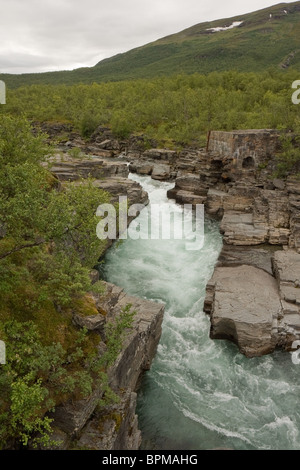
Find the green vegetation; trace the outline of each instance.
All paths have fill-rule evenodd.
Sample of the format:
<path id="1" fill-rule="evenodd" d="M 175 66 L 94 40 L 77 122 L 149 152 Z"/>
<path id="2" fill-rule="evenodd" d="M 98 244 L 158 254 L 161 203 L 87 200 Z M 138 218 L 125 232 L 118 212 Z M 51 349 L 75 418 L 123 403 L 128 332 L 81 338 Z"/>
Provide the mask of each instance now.
<path id="1" fill-rule="evenodd" d="M 258 11 L 235 17 L 197 24 L 185 30 L 161 39 L 157 41 L 101 61 L 93 67 L 76 69 L 72 71 L 64 71 L 35 74 L 11 75 L 1 74 L 0 79 L 4 80 L 10 88 L 34 84 L 71 84 L 115 81 L 168 76 L 184 73 L 190 74 L 197 73 L 206 74 L 217 71 L 235 70 L 241 72 L 262 72 L 269 68 L 277 70 L 289 68 L 299 70 L 300 64 L 300 1 L 288 4 L 283 3 Z M 230 26 L 234 22 L 243 22 L 240 26 L 235 28 L 217 32 L 209 32 L 210 28 Z"/>
<path id="2" fill-rule="evenodd" d="M 94 233 L 99 220 L 95 215 L 98 205 L 109 200 L 110 196 L 99 189 L 94 188 L 91 181 L 83 182 L 79 185 L 67 184 L 62 189 L 43 164 L 51 154 L 51 149 L 46 144 L 44 135 L 33 136 L 31 128 L 26 119 L 0 115 L 0 336 L 7 346 L 7 363 L 0 366 L 0 448 L 14 448 L 47 443 L 52 422 L 47 413 L 56 406 L 68 400 L 89 396 L 95 386 L 103 385 L 103 389 L 107 389 L 106 369 L 119 352 L 125 330 L 132 320 L 132 313 L 127 308 L 115 322 L 107 326 L 107 351 L 99 360 L 97 347 L 101 336 L 76 327 L 72 324 L 72 313 L 89 310 L 89 314 L 98 314 L 97 310 L 88 294 L 90 290 L 101 292 L 101 283 L 91 286 L 90 270 L 96 263 L 104 248 L 104 241 L 98 240 Z"/>
<path id="3" fill-rule="evenodd" d="M 24 114 L 29 120 L 36 122 L 58 122 L 71 124 L 86 140 L 99 125 L 110 127 L 118 139 L 127 138 L 131 133 L 143 134 L 145 140 L 155 139 L 162 145 L 179 147 L 187 144 L 204 145 L 207 131 L 212 129 L 226 130 L 252 128 L 281 128 L 294 130 L 296 120 L 299 115 L 299 107 L 292 104 L 291 98 L 293 91 L 291 87 L 294 80 L 299 79 L 298 73 L 294 71 L 283 72 L 241 73 L 230 71 L 219 73 L 215 72 L 208 75 L 193 74 L 189 75 L 184 74 L 148 80 L 144 79 L 110 83 L 66 86 L 35 85 L 7 91 L 7 105 L 0 107 L 0 113 L 16 115 Z"/>

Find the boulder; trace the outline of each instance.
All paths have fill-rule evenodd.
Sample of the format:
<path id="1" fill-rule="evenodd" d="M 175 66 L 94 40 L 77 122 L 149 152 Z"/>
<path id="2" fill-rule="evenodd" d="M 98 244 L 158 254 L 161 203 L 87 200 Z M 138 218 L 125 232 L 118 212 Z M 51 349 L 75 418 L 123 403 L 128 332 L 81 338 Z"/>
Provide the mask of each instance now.
<path id="1" fill-rule="evenodd" d="M 138 419 L 135 413 L 136 403 L 136 393 L 126 390 L 121 394 L 119 403 L 106 407 L 103 411 L 98 410 L 82 431 L 76 445 L 79 450 L 82 448 L 90 450 L 138 450 L 141 443 L 141 432 L 138 428 Z"/>
<path id="2" fill-rule="evenodd" d="M 280 286 L 286 285 L 291 286 L 298 289 L 300 288 L 300 255 L 292 250 L 288 250 L 284 251 L 275 251 L 273 258 L 273 262 L 275 274 Z"/>
<path id="3" fill-rule="evenodd" d="M 281 303 L 276 281 L 269 273 L 252 266 L 242 265 L 235 267 L 217 267 L 211 280 L 208 284 L 205 305 L 206 312 L 210 314 L 211 322 L 210 338 L 215 339 L 228 339 L 238 345 L 240 352 L 249 357 L 260 356 L 270 353 L 275 349 L 277 342 L 277 335 L 276 323 L 282 312 Z"/>
<path id="4" fill-rule="evenodd" d="M 83 316 L 76 314 L 74 314 L 72 318 L 75 325 L 86 328 L 89 331 L 93 331 L 98 330 L 99 332 L 103 332 L 106 321 L 104 316 L 100 314 L 96 315 L 87 316 Z"/>
<path id="5" fill-rule="evenodd" d="M 170 179 L 170 165 L 162 164 L 155 164 L 153 168 L 151 176 L 153 180 L 158 180 L 162 181 Z"/>
<path id="6" fill-rule="evenodd" d="M 105 160 L 104 158 L 98 157 L 94 157 L 74 158 L 65 156 L 63 157 L 57 157 L 50 170 L 60 181 L 73 181 L 89 177 L 99 179 L 114 176 L 120 176 L 126 178 L 129 173 L 128 165 L 124 162 Z"/>
<path id="7" fill-rule="evenodd" d="M 131 204 L 148 204 L 148 196 L 147 192 L 145 192 L 140 184 L 130 179 L 117 176 L 93 181 L 93 185 L 101 189 L 110 193 L 112 197 L 111 200 L 112 203 L 119 202 L 119 196 L 126 196 Z"/>
<path id="8" fill-rule="evenodd" d="M 267 245 L 262 246 L 264 247 L 256 246 L 243 246 L 223 245 L 222 251 L 219 256 L 217 266 L 220 267 L 231 267 L 245 265 L 249 265 L 263 270 L 269 274 L 273 275 L 272 259 L 274 252 L 274 248 Z"/>

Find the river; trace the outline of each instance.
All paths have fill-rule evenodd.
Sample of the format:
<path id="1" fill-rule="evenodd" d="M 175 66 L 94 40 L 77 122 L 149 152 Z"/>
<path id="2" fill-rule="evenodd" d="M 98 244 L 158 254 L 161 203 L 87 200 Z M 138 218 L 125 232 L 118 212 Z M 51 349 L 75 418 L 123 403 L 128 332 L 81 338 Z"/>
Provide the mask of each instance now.
<path id="1" fill-rule="evenodd" d="M 294 365 L 291 360 L 291 354 L 277 351 L 271 355 L 250 359 L 240 354 L 236 346 L 228 341 L 209 339 L 210 320 L 203 310 L 206 283 L 210 279 L 222 245 L 222 240 L 217 222 L 205 218 L 204 246 L 198 250 L 187 250 L 183 240 L 128 239 L 113 245 L 106 255 L 102 273 L 105 279 L 122 287 L 129 294 L 164 303 L 165 307 L 162 336 L 150 371 L 145 374 L 138 395 L 137 413 L 143 437 L 141 449 L 162 450 L 200 450 L 224 448 L 245 450 L 250 449 L 287 449 L 300 450 L 300 365 Z M 151 204 L 164 203 L 171 208 L 181 212 L 182 208 L 166 198 L 166 192 L 173 184 L 155 181 L 150 178 L 131 174 L 130 178 L 139 182 L 148 193 Z M 146 208 L 134 222 L 142 225 L 148 212 Z"/>

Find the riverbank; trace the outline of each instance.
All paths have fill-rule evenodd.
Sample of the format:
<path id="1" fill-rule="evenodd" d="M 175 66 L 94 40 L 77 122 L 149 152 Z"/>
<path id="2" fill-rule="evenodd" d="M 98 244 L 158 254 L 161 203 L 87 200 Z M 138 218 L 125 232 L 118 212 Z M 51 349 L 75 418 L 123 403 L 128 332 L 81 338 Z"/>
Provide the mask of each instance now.
<path id="1" fill-rule="evenodd" d="M 299 244 L 298 228 L 299 210 L 299 186 L 297 180 L 291 177 L 287 180 L 272 178 L 279 136 L 273 131 L 253 131 L 237 134 L 237 148 L 228 147 L 228 135 L 215 135 L 214 147 L 200 150 L 189 149 L 179 152 L 162 149 L 138 150 L 122 144 L 117 150 L 106 148 L 104 160 L 121 162 L 116 156 L 122 148 L 121 161 L 125 159 L 127 170 L 143 175 L 148 174 L 153 181 L 167 181 L 173 184 L 168 191 L 168 196 L 180 204 L 205 204 L 206 213 L 220 221 L 224 244 L 211 279 L 206 279 L 206 297 L 203 301 L 205 311 L 210 314 L 211 339 L 226 339 L 235 342 L 243 354 L 250 357 L 265 355 L 279 348 L 289 350 L 294 340 L 299 339 L 299 302 L 297 298 L 298 269 L 297 264 Z M 69 141 L 66 147 L 70 148 L 74 144 Z M 232 143 L 236 139 L 231 135 Z"/>

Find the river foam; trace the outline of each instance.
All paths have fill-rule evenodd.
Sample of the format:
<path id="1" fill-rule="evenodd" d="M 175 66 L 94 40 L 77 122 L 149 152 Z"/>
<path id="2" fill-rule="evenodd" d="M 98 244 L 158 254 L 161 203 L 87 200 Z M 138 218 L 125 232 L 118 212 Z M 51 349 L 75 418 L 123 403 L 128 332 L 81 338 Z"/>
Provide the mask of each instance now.
<path id="1" fill-rule="evenodd" d="M 128 239 L 114 245 L 107 254 L 103 272 L 105 279 L 122 287 L 130 294 L 165 303 L 165 313 L 161 340 L 150 371 L 145 374 L 138 396 L 138 407 L 139 425 L 143 435 L 142 449 L 174 449 L 178 450 L 226 448 L 241 449 L 300 449 L 300 414 L 298 407 L 300 392 L 300 367 L 292 363 L 290 354 L 278 351 L 271 355 L 260 358 L 249 359 L 240 354 L 236 346 L 226 341 L 214 341 L 209 338 L 210 321 L 203 311 L 206 284 L 210 278 L 222 246 L 222 239 L 216 222 L 205 218 L 205 237 L 203 249 L 196 251 L 187 251 L 182 240 L 134 240 Z M 166 192 L 173 184 L 157 182 L 148 177 L 129 175 L 133 179 L 141 183 L 149 195 L 151 203 L 167 203 L 174 206 L 174 201 L 167 201 Z"/>

